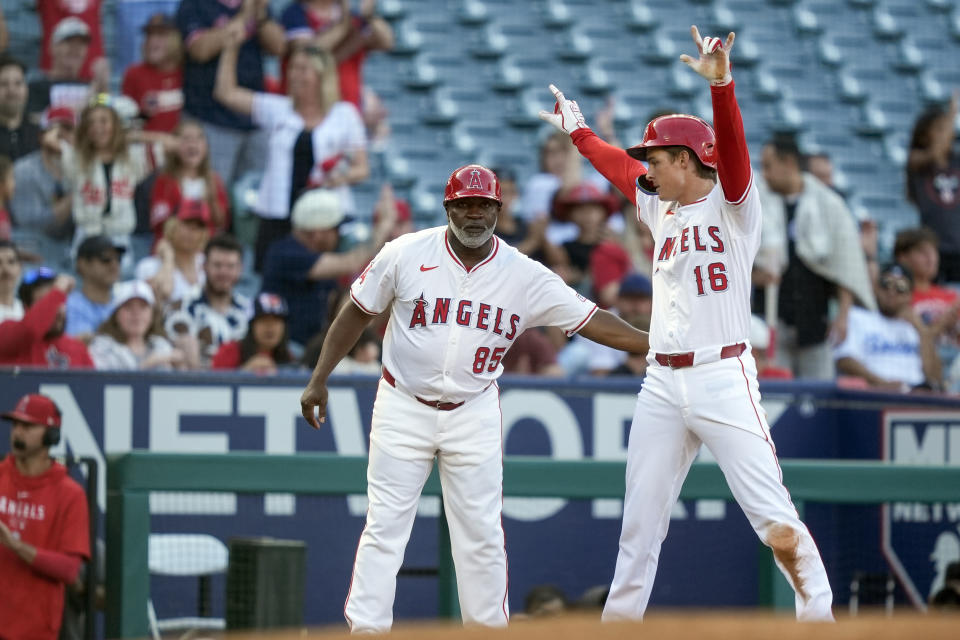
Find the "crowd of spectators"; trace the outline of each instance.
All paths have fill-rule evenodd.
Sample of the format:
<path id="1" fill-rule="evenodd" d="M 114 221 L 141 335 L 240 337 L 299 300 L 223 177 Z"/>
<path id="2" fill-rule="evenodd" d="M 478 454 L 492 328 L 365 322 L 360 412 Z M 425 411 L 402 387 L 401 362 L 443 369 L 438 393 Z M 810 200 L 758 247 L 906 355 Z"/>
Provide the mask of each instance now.
<path id="1" fill-rule="evenodd" d="M 394 47 L 394 33 L 371 0 L 294 0 L 277 12 L 267 0 L 192 0 L 142 20 L 140 59 L 123 69 L 111 69 L 101 41 L 101 3 L 38 2 L 44 42 L 39 60 L 22 61 L 0 54 L 0 319 L 13 322 L 0 330 L 26 336 L 0 362 L 107 368 L 241 369 L 267 375 L 283 367 L 310 367 L 346 287 L 385 242 L 416 229 L 409 205 L 397 196 L 371 158 L 389 148 L 389 106 L 362 79 L 365 56 Z M 960 390 L 960 296 L 959 180 L 955 143 L 956 95 L 949 104 L 930 108 L 916 118 L 906 170 L 906 194 L 917 206 L 920 225 L 897 234 L 893 256 L 880 255 L 877 222 L 861 207 L 851 208 L 833 179 L 831 158 L 822 152 L 806 154 L 792 135 L 775 135 L 754 156 L 764 211 L 763 239 L 754 267 L 754 324 L 750 338 L 762 377 L 834 380 L 845 385 L 900 390 Z M 642 330 L 650 327 L 653 239 L 623 198 L 580 158 L 566 135 L 556 134 L 541 139 L 538 166 L 522 181 L 513 167 L 497 167 L 504 197 L 496 233 L 505 241 L 554 270 L 572 287 Z M 552 330 L 535 329 L 520 337 L 504 362 L 507 373 L 555 376 L 644 376 L 646 358 L 611 352 Z M 340 372 L 376 372 L 384 319 L 378 320 Z M 593 115 L 595 130 L 612 144 L 618 144 L 612 100 Z M 359 210 L 351 188 L 374 180 L 381 195 L 372 211 Z M 237 197 L 237 184 L 252 185 L 253 196 Z M 8 40 L 0 19 L 0 50 Z"/>

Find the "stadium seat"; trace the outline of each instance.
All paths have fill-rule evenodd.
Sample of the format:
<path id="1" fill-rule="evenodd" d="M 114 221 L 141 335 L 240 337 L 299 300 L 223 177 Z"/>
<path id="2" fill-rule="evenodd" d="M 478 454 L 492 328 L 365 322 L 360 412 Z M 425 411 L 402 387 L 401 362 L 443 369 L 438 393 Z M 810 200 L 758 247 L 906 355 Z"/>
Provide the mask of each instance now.
<path id="1" fill-rule="evenodd" d="M 804 6 L 800 5 L 795 7 L 792 13 L 794 22 L 797 32 L 801 35 L 814 35 L 821 32 L 822 28 L 816 14 Z"/>
<path id="2" fill-rule="evenodd" d="M 872 103 L 867 102 L 861 107 L 860 116 L 860 121 L 856 128 L 859 134 L 866 136 L 879 137 L 888 131 L 888 123 L 883 111 Z"/>
<path id="3" fill-rule="evenodd" d="M 579 30 L 573 29 L 563 32 L 554 39 L 554 51 L 557 57 L 563 60 L 572 61 L 584 61 L 588 59 L 593 50 L 593 44 L 591 38 L 585 33 Z"/>
<path id="4" fill-rule="evenodd" d="M 150 534 L 148 541 L 148 568 L 152 575 L 183 577 L 195 576 L 200 579 L 201 589 L 200 601 L 209 603 L 210 597 L 208 580 L 210 576 L 226 572 L 228 564 L 228 550 L 224 543 L 213 536 L 205 534 Z M 149 600 L 147 606 L 151 633 L 153 640 L 161 640 L 161 633 L 172 630 L 203 629 L 225 629 L 225 619 L 215 618 L 200 615 L 187 617 L 159 619 L 154 608 L 153 601 Z"/>
<path id="5" fill-rule="evenodd" d="M 904 39 L 898 44 L 897 56 L 896 60 L 893 64 L 894 68 L 901 72 L 914 73 L 921 71 L 925 66 L 925 60 L 922 51 L 909 39 Z"/>
<path id="6" fill-rule="evenodd" d="M 569 7 L 561 0 L 548 0 L 545 8 L 544 23 L 548 28 L 561 28 L 568 27 L 574 23 L 574 17 Z"/>
<path id="7" fill-rule="evenodd" d="M 497 58 L 503 55 L 509 49 L 509 43 L 505 34 L 495 24 L 489 24 L 483 29 L 476 32 L 469 37 L 468 51 L 477 58 Z"/>
<path id="8" fill-rule="evenodd" d="M 643 33 L 647 33 L 656 29 L 660 23 L 655 11 L 643 0 L 632 0 L 629 4 L 626 23 L 631 30 Z"/>
<path id="9" fill-rule="evenodd" d="M 841 66 L 844 60 L 844 56 L 841 49 L 827 38 L 822 38 L 818 45 L 818 55 L 820 62 L 829 67 L 837 68 Z"/>
<path id="10" fill-rule="evenodd" d="M 893 40 L 898 39 L 904 35 L 903 29 L 894 16 L 883 7 L 876 7 L 872 13 L 873 33 L 878 39 L 885 40 Z"/>
<path id="11" fill-rule="evenodd" d="M 486 24 L 489 19 L 489 14 L 486 4 L 479 0 L 463 0 L 460 4 L 459 21 L 464 24 L 473 26 Z"/>

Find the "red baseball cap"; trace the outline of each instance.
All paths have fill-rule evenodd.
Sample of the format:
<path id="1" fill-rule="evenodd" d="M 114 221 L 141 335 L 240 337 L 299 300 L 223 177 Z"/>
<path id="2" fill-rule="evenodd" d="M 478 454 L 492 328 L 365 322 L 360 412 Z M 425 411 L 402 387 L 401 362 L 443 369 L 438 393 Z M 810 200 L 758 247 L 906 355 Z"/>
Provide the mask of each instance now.
<path id="1" fill-rule="evenodd" d="M 13 411 L 2 414 L 2 419 L 19 421 L 27 423 L 44 425 L 49 428 L 61 428 L 61 415 L 57 406 L 50 397 L 40 394 L 27 394 L 20 399 Z"/>
<path id="2" fill-rule="evenodd" d="M 181 203 L 176 216 L 177 220 L 186 221 L 197 220 L 205 224 L 209 223 L 211 219 L 211 214 L 209 205 L 204 200 L 188 199 L 184 199 Z"/>
<path id="3" fill-rule="evenodd" d="M 602 192 L 597 186 L 590 182 L 581 182 L 563 193 L 558 194 L 552 212 L 554 219 L 561 221 L 567 221 L 572 208 L 580 204 L 598 204 L 604 208 L 608 216 L 615 212 L 618 208 L 618 200 L 611 194 Z"/>

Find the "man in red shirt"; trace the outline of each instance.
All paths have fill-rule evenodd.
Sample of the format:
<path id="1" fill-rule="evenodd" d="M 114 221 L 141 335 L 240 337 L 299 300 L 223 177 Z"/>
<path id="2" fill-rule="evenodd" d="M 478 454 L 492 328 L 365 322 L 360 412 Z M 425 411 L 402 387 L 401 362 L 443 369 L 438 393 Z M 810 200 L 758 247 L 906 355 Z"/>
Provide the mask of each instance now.
<path id="1" fill-rule="evenodd" d="M 56 26 L 63 20 L 69 17 L 75 17 L 83 21 L 89 27 L 90 45 L 85 57 L 81 73 L 81 78 L 89 80 L 93 75 L 92 66 L 98 60 L 105 60 L 104 56 L 101 29 L 101 10 L 102 0 L 36 0 L 43 33 L 40 63 L 40 68 L 45 71 L 49 70 L 52 64 L 51 53 L 51 39 Z"/>
<path id="2" fill-rule="evenodd" d="M 12 422 L 10 438 L 11 452 L 0 464 L 0 594 L 1 635 L 6 640 L 55 640 L 59 635 L 64 605 L 64 586 L 76 580 L 82 563 L 90 557 L 88 508 L 84 490 L 68 476 L 66 468 L 49 457 L 49 449 L 60 440 L 61 414 L 50 397 L 31 393 L 21 398 L 14 410 L 3 414 L 2 418 Z"/>
<path id="3" fill-rule="evenodd" d="M 143 129 L 149 131 L 172 132 L 178 124 L 183 104 L 183 48 L 178 29 L 172 18 L 162 13 L 156 13 L 141 28 L 145 35 L 142 51 L 143 62 L 129 67 L 123 76 L 122 93 L 131 98 L 138 104 L 141 116 L 145 119 Z"/>
<path id="4" fill-rule="evenodd" d="M 93 368 L 93 363 L 84 343 L 64 334 L 65 322 L 65 306 L 67 294 L 73 289 L 75 282 L 73 276 L 59 275 L 47 268 L 40 268 L 26 273 L 20 286 L 19 296 L 26 311 L 22 321 L 9 320 L 0 324 L 0 365 L 22 365 L 57 369 L 78 368 Z"/>

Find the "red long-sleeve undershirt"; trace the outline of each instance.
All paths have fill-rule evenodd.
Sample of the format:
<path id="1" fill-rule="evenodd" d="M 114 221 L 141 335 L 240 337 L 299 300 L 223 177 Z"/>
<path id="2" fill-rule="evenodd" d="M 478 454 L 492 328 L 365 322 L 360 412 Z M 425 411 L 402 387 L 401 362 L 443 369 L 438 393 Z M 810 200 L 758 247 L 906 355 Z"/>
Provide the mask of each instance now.
<path id="1" fill-rule="evenodd" d="M 736 204 L 741 203 L 745 197 L 751 180 L 751 166 L 741 113 L 736 99 L 734 81 L 721 86 L 711 86 L 711 94 L 713 109 L 713 122 L 716 138 L 718 176 L 726 201 Z"/>
<path id="2" fill-rule="evenodd" d="M 68 584 L 73 583 L 76 579 L 83 560 L 78 556 L 66 553 L 37 548 L 35 557 L 31 567 L 36 571 L 46 577 Z"/>
<path id="3" fill-rule="evenodd" d="M 741 202 L 749 186 L 751 171 L 749 155 L 743 127 L 742 117 L 736 99 L 733 81 L 723 86 L 711 86 L 711 92 L 716 142 L 718 176 L 727 201 L 735 203 Z M 646 173 L 646 167 L 639 161 L 629 156 L 624 150 L 606 143 L 588 128 L 581 128 L 571 133 L 571 138 L 581 154 L 589 160 L 593 166 L 627 198 L 636 205 L 636 179 Z"/>

